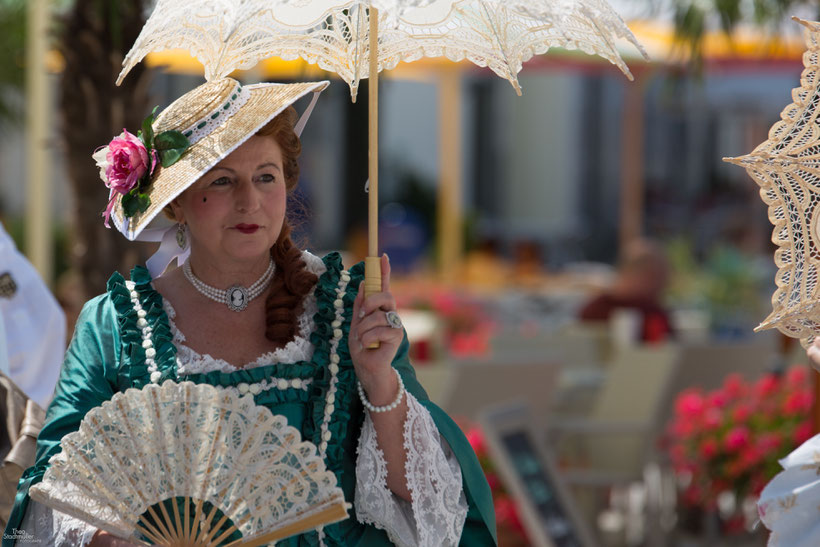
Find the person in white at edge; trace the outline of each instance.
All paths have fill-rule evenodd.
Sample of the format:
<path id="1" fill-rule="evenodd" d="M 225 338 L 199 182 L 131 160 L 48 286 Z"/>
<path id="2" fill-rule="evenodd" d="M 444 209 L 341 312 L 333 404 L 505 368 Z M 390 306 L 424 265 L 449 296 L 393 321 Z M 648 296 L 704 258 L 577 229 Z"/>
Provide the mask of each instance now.
<path id="1" fill-rule="evenodd" d="M 12 239 L 0 223 L 0 282 L 3 286 L 0 290 L 0 314 L 6 335 L 0 339 L 0 353 L 6 353 L 9 378 L 31 399 L 45 409 L 53 395 L 66 347 L 66 320 L 62 309 L 35 269 L 17 249 Z"/>

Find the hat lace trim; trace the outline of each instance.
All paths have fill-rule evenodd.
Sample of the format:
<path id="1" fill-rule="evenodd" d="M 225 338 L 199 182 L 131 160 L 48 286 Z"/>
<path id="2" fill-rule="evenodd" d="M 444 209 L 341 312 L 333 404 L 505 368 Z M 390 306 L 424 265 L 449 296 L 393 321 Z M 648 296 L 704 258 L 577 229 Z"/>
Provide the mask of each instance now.
<path id="1" fill-rule="evenodd" d="M 243 105 L 250 99 L 251 94 L 251 90 L 239 84 L 226 101 L 211 111 L 204 117 L 182 131 L 183 135 L 187 138 L 192 145 L 209 135 L 213 131 L 240 110 Z"/>

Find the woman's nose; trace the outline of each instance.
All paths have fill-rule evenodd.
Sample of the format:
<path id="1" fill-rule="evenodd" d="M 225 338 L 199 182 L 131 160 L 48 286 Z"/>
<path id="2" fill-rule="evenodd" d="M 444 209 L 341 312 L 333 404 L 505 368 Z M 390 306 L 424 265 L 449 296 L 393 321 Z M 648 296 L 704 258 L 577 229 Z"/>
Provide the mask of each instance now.
<path id="1" fill-rule="evenodd" d="M 256 210 L 259 205 L 259 197 L 257 189 L 251 181 L 246 181 L 242 180 L 237 186 L 235 192 L 235 204 L 238 211 L 243 212 L 251 212 Z"/>

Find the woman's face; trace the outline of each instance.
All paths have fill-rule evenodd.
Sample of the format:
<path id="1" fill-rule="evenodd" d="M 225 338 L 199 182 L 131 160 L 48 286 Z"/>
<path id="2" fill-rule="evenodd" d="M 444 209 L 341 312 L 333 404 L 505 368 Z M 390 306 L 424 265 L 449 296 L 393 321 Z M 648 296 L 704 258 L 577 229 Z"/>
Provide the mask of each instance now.
<path id="1" fill-rule="evenodd" d="M 241 261 L 257 259 L 267 254 L 278 238 L 284 218 L 286 205 L 286 190 L 281 149 L 272 137 L 253 136 L 204 175 L 171 204 L 177 221 L 188 225 L 193 253 L 208 255 L 209 259 Z"/>

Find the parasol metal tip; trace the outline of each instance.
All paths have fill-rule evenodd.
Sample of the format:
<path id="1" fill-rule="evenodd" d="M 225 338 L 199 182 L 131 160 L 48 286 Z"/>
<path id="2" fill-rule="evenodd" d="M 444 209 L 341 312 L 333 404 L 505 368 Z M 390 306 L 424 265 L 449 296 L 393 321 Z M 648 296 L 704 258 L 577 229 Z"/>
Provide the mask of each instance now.
<path id="1" fill-rule="evenodd" d="M 513 76 L 515 77 L 509 79 L 509 80 L 515 91 L 518 97 L 522 96 L 522 91 L 517 77 Z"/>
<path id="2" fill-rule="evenodd" d="M 815 29 L 816 24 L 811 21 L 805 20 L 797 16 L 792 16 L 791 19 L 796 22 L 806 27 L 811 30 Z"/>
<path id="3" fill-rule="evenodd" d="M 741 156 L 739 157 L 724 157 L 723 156 L 722 161 L 733 164 L 742 166 L 743 165 L 742 161 L 748 157 L 746 156 Z"/>

